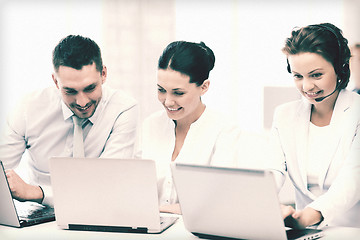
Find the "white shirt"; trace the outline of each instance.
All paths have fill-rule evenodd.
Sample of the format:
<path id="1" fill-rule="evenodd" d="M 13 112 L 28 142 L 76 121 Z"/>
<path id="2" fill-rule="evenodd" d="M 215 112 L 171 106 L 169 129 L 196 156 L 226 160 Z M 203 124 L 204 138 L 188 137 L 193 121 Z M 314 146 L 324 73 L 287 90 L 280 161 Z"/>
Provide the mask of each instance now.
<path id="1" fill-rule="evenodd" d="M 323 156 L 329 150 L 325 147 L 329 144 L 327 140 L 332 138 L 332 130 L 330 125 L 321 127 L 319 127 L 310 122 L 309 127 L 308 153 L 306 166 L 307 180 L 308 188 L 315 196 L 319 196 L 323 193 L 323 189 L 320 188 L 320 183 L 319 181 L 320 177 L 320 173 L 323 169 L 327 167 L 326 165 L 327 163 Z"/>
<path id="2" fill-rule="evenodd" d="M 18 165 L 25 150 L 27 149 L 30 157 L 29 162 L 30 171 L 29 172 L 30 184 L 41 186 L 44 192 L 45 197 L 43 203 L 52 205 L 52 193 L 50 185 L 49 158 L 56 156 L 72 157 L 73 129 L 74 125 L 72 119 L 73 112 L 66 106 L 62 100 L 59 90 L 53 86 L 30 94 L 24 98 L 9 117 L 3 134 L 0 140 L 0 155 L 6 169 L 10 168 L 14 168 Z M 118 90 L 113 90 L 103 86 L 103 95 L 93 115 L 85 125 L 84 130 L 84 143 L 85 157 L 98 157 L 127 158 L 132 156 L 136 133 L 137 116 L 138 110 L 135 100 Z"/>
<path id="3" fill-rule="evenodd" d="M 225 119 L 218 114 L 206 108 L 200 118 L 191 125 L 183 144 L 181 151 L 175 161 L 189 164 L 210 165 L 233 167 L 237 167 L 237 144 L 240 137 L 240 130 L 236 125 Z M 177 196 L 173 185 L 170 168 L 171 160 L 175 145 L 175 125 L 173 120 L 169 119 L 165 111 L 160 111 L 153 114 L 144 121 L 138 142 L 137 151 L 137 157 L 141 157 L 145 159 L 151 159 L 156 161 L 158 180 L 159 205 L 170 204 L 177 203 Z"/>

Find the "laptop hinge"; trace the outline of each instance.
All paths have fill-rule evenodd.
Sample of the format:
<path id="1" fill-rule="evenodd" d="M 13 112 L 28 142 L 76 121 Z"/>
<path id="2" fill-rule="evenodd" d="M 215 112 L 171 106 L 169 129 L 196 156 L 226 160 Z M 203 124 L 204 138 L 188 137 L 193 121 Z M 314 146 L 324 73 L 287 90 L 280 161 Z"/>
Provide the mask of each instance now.
<path id="1" fill-rule="evenodd" d="M 73 230 L 90 231 L 110 232 L 120 232 L 139 233 L 146 233 L 148 232 L 148 228 L 144 227 L 140 227 L 136 228 L 132 227 L 110 226 L 94 225 L 89 225 L 73 224 L 69 224 L 69 230 Z"/>

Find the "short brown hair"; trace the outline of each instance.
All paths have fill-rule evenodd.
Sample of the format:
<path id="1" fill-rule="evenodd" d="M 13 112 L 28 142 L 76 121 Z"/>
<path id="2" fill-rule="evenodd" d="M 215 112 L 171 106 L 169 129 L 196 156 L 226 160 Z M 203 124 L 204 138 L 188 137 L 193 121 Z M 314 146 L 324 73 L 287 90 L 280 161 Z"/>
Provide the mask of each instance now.
<path id="1" fill-rule="evenodd" d="M 343 37 L 341 30 L 332 24 L 328 23 L 311 25 L 295 30 L 293 30 L 290 37 L 286 39 L 285 45 L 282 50 L 285 55 L 293 55 L 304 52 L 315 53 L 320 55 L 332 64 L 337 75 L 341 82 L 339 89 L 345 89 L 349 81 L 350 73 L 349 67 L 350 51 L 347 39 Z M 289 64 L 288 65 L 288 71 L 291 72 Z"/>

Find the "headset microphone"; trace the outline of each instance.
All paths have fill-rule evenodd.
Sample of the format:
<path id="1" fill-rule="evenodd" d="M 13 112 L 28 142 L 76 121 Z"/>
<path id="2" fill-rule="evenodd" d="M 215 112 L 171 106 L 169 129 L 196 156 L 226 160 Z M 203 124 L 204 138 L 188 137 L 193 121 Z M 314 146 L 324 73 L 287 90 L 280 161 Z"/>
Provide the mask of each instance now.
<path id="1" fill-rule="evenodd" d="M 339 80 L 337 85 L 334 91 L 328 95 L 323 97 L 317 98 L 315 100 L 316 102 L 320 102 L 324 100 L 326 98 L 330 96 L 336 92 L 342 84 L 340 84 L 341 80 Z"/>

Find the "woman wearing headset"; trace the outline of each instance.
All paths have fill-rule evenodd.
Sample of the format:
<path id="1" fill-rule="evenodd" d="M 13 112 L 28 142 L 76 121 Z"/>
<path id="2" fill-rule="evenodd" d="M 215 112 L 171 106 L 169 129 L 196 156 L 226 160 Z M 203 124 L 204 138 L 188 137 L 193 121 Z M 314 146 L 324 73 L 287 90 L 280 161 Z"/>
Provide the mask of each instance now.
<path id="1" fill-rule="evenodd" d="M 197 43 L 182 41 L 175 41 L 166 47 L 159 59 L 157 76 L 158 100 L 163 105 L 164 110 L 154 113 L 145 120 L 142 126 L 135 156 L 147 159 L 152 159 L 156 161 L 158 180 L 158 188 L 160 208 L 162 212 L 180 213 L 177 197 L 172 180 L 170 169 L 170 162 L 178 162 L 194 164 L 236 167 L 237 142 L 241 132 L 237 126 L 220 114 L 206 106 L 202 101 L 201 97 L 208 91 L 210 85 L 209 74 L 215 63 L 215 57 L 213 51 L 202 42 Z"/>
<path id="2" fill-rule="evenodd" d="M 336 225 L 360 227 L 360 96 L 355 93 L 345 89 L 348 83 L 350 74 L 349 67 L 350 51 L 346 40 L 342 35 L 341 30 L 329 23 L 324 24 L 311 25 L 292 31 L 291 36 L 287 39 L 283 50 L 288 60 L 288 71 L 292 74 L 296 87 L 302 95 L 302 99 L 279 106 L 275 111 L 272 132 L 272 148 L 277 166 L 283 176 L 287 172 L 295 188 L 295 198 L 296 210 L 289 206 L 282 206 L 286 226 L 300 228 L 320 224 L 320 226 L 329 225 Z"/>

